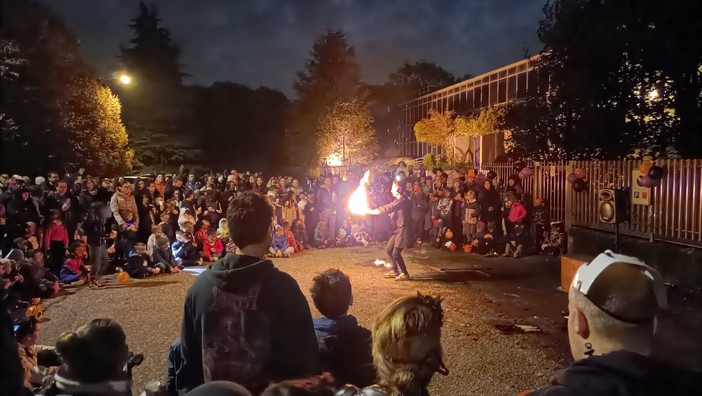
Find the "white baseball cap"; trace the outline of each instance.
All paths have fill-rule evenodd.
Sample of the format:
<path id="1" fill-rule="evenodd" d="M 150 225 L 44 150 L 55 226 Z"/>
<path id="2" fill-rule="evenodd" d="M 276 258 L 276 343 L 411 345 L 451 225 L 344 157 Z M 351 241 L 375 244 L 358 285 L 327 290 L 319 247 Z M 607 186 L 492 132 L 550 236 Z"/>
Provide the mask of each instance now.
<path id="1" fill-rule="evenodd" d="M 650 280 L 650 284 L 656 301 L 657 309 L 663 309 L 667 308 L 667 296 L 663 279 L 659 272 L 653 268 L 647 265 L 638 258 L 614 253 L 610 250 L 606 250 L 590 262 L 580 267 L 576 273 L 573 279 L 572 287 L 579 291 L 602 310 L 606 313 L 620 320 L 633 323 L 639 321 L 638 319 L 626 318 L 614 314 L 608 310 L 606 301 L 609 296 L 599 291 L 595 291 L 597 288 L 597 278 L 609 267 L 616 264 L 621 264 L 639 266 L 641 274 Z"/>

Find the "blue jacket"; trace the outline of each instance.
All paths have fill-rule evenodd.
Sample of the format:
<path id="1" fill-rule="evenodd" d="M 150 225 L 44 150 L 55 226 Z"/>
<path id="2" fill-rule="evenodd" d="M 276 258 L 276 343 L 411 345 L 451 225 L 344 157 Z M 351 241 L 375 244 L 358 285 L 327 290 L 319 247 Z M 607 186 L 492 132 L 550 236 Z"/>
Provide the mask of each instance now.
<path id="1" fill-rule="evenodd" d="M 286 234 L 281 235 L 277 235 L 275 232 L 272 237 L 272 243 L 271 245 L 273 249 L 277 251 L 279 250 L 284 252 L 289 246 L 288 242 L 288 238 Z"/>
<path id="2" fill-rule="evenodd" d="M 371 355 L 371 332 L 367 329 L 358 325 L 357 319 L 349 314 L 335 319 L 321 317 L 314 319 L 314 327 L 320 352 L 320 359 L 323 371 L 330 371 L 338 385 L 343 385 L 349 383 L 362 387 L 373 384 L 376 378 L 376 374 Z"/>

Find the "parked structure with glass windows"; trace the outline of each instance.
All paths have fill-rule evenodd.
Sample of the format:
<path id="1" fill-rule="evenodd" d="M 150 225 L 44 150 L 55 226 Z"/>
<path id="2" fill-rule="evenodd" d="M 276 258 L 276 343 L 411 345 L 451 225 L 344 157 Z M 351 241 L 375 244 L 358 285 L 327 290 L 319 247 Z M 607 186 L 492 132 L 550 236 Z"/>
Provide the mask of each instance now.
<path id="1" fill-rule="evenodd" d="M 427 117 L 429 109 L 435 109 L 439 111 L 452 110 L 458 115 L 475 114 L 483 108 L 518 101 L 534 95 L 538 92 L 536 71 L 532 68 L 531 63 L 537 57 L 532 57 L 488 72 L 439 90 L 425 94 L 401 105 L 403 112 L 399 130 L 399 142 L 401 155 L 418 158 L 428 154 L 441 155 L 441 148 L 415 141 L 414 125 L 423 118 Z M 493 161 L 504 154 L 504 134 L 500 132 L 472 138 L 462 138 L 458 144 L 470 150 L 469 160 L 476 163 Z"/>

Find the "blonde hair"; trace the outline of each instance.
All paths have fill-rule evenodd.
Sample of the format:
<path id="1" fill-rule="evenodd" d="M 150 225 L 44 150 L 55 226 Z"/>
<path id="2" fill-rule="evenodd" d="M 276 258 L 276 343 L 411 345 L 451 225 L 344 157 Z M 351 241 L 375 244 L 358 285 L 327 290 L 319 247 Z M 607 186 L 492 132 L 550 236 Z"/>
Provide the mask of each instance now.
<path id="1" fill-rule="evenodd" d="M 409 361 L 401 356 L 406 349 L 411 347 L 409 338 L 419 336 L 440 337 L 440 331 L 443 321 L 443 314 L 440 297 L 422 296 L 419 292 L 416 297 L 399 298 L 383 309 L 376 319 L 372 329 L 372 356 L 381 384 L 389 390 L 392 395 L 397 395 L 418 386 L 416 374 L 422 366 L 422 361 Z"/>

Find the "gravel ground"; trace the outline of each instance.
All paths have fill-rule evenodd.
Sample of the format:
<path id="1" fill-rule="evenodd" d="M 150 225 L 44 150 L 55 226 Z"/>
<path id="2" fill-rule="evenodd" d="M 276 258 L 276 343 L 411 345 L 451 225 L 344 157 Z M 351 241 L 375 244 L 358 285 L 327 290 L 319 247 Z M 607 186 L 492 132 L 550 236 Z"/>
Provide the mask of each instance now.
<path id="1" fill-rule="evenodd" d="M 557 352 L 552 340 L 533 334 L 505 335 L 494 328 L 495 322 L 506 318 L 483 293 L 464 282 L 439 281 L 435 269 L 406 260 L 414 281 L 398 282 L 381 278 L 385 269 L 373 266 L 375 258 L 383 258 L 383 249 L 377 245 L 361 248 L 350 248 L 307 251 L 290 259 L 275 259 L 276 265 L 296 278 L 309 301 L 309 290 L 313 276 L 330 267 L 340 268 L 350 276 L 354 290 L 354 305 L 349 312 L 357 317 L 362 325 L 370 327 L 375 316 L 384 305 L 399 297 L 413 295 L 417 292 L 444 296 L 445 322 L 442 337 L 445 363 L 451 372 L 448 377 L 436 375 L 430 387 L 431 395 L 514 395 L 523 390 L 548 384 L 557 370 L 566 364 Z M 44 344 L 52 344 L 63 331 L 73 329 L 96 317 L 110 317 L 115 319 L 125 328 L 131 350 L 145 353 L 145 361 L 134 372 L 135 391 L 141 391 L 147 381 L 164 378 L 169 344 L 179 336 L 183 298 L 194 277 L 190 272 L 172 275 L 164 275 L 145 280 L 135 280 L 100 290 L 91 290 L 85 287 L 73 289 L 74 293 L 44 302 L 50 320 L 43 325 L 41 338 Z M 310 300 L 313 316 L 319 315 Z"/>

